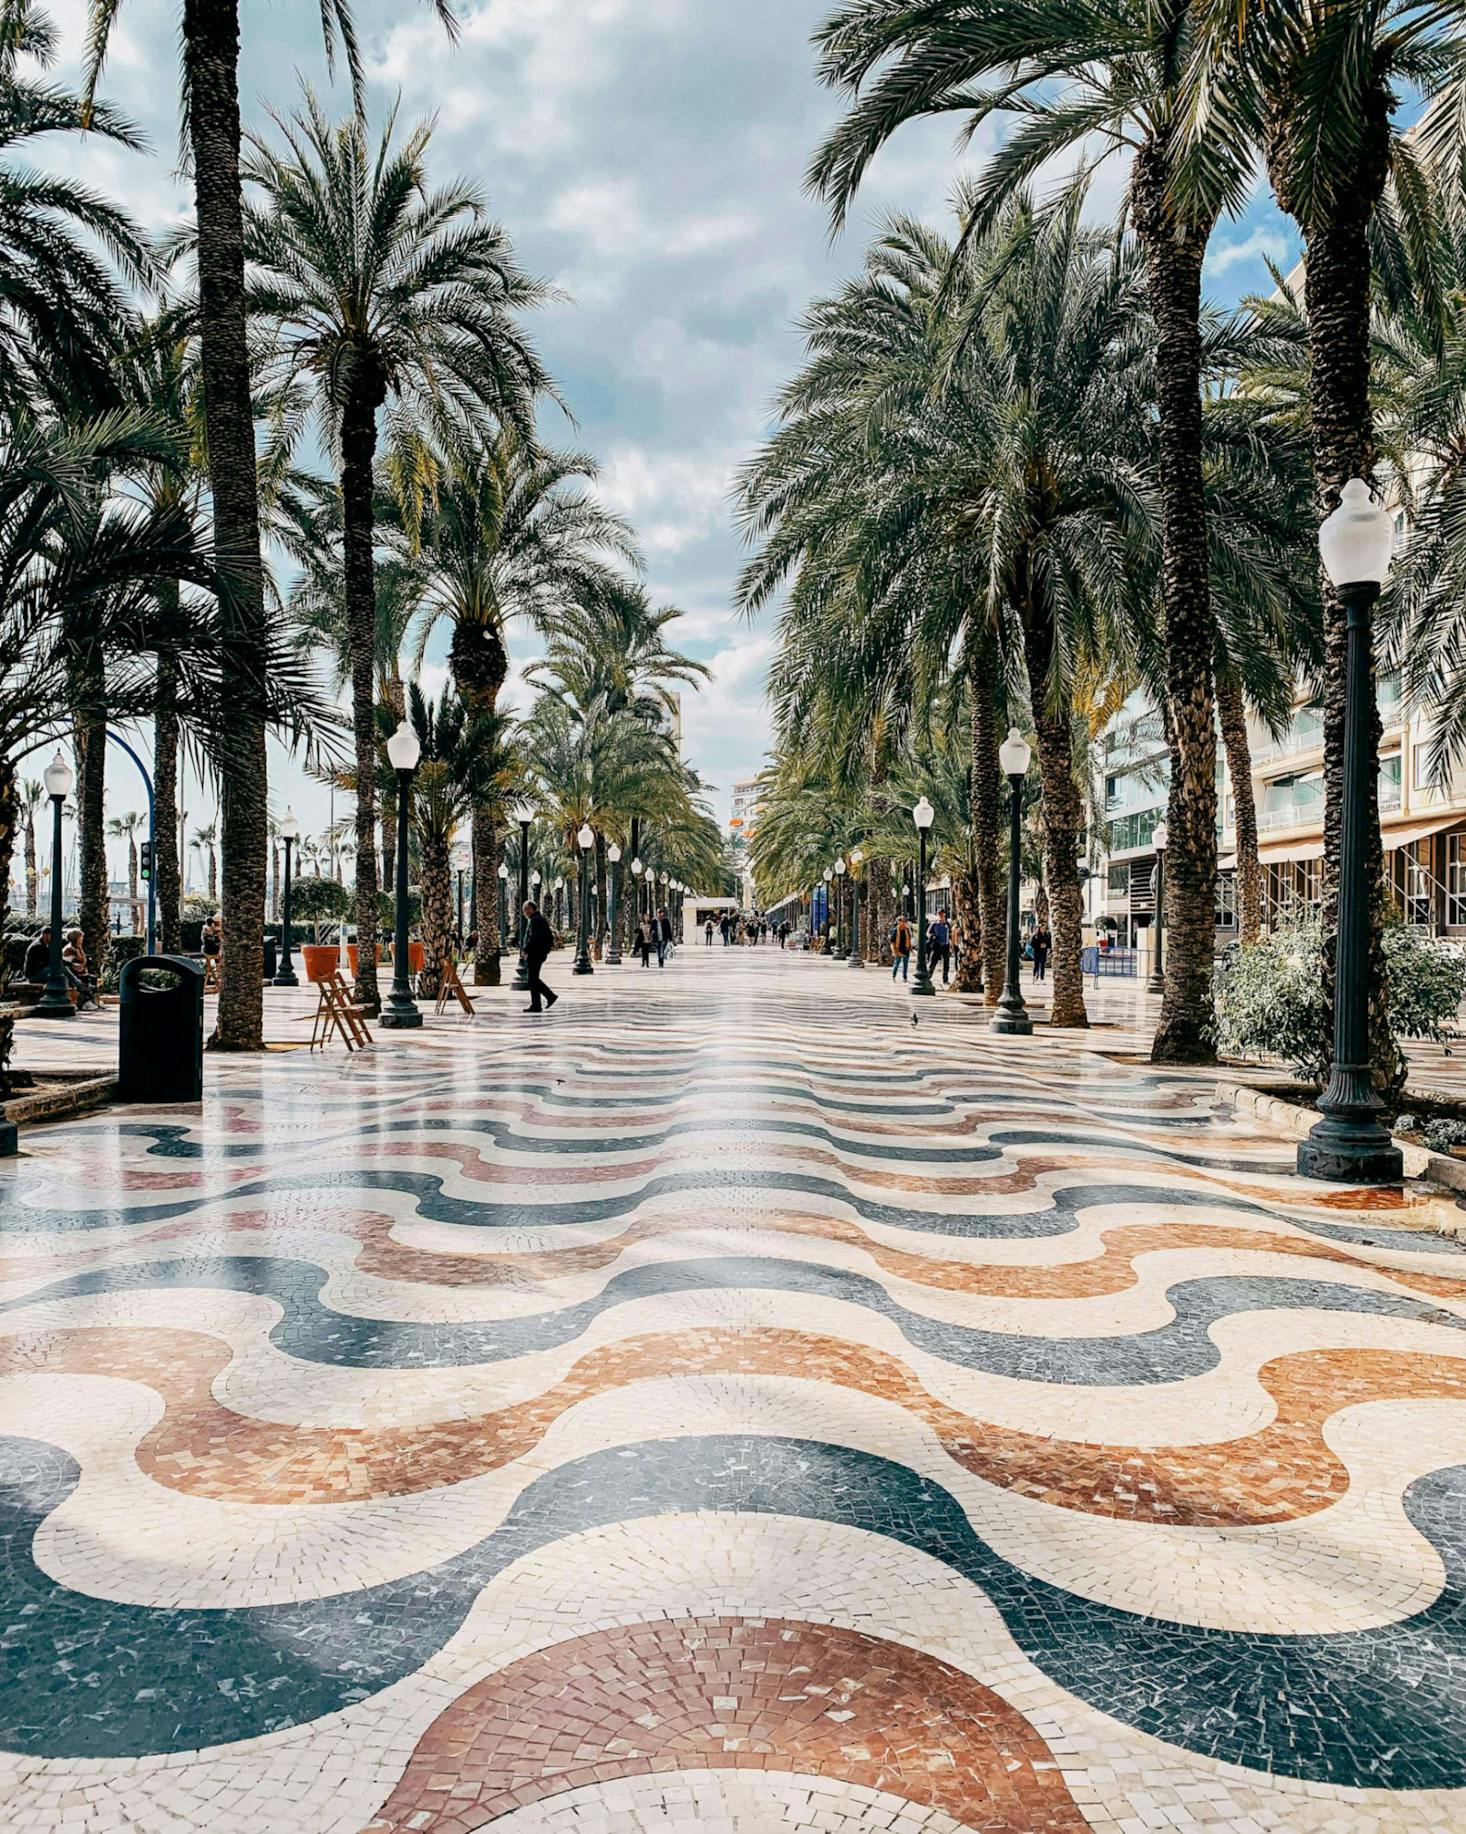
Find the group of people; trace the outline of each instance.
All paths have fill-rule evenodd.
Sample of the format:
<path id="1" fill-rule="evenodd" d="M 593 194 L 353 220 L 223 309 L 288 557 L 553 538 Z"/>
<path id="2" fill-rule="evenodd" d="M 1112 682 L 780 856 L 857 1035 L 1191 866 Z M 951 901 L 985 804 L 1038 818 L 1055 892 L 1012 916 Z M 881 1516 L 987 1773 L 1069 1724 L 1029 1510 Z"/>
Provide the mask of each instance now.
<path id="1" fill-rule="evenodd" d="M 524 950 L 530 999 L 526 1013 L 537 1015 L 554 1007 L 560 997 L 544 982 L 542 970 L 555 946 L 555 931 L 534 900 L 524 902 L 522 912 L 525 922 Z M 648 967 L 654 950 L 659 968 L 664 966 L 674 946 L 674 928 L 667 909 L 663 905 L 654 915 L 640 914 L 632 945 L 640 955 L 643 967 Z"/>
<path id="2" fill-rule="evenodd" d="M 949 921 L 947 912 L 941 908 L 929 924 L 926 936 L 929 970 L 933 976 L 940 965 L 943 984 L 948 983 L 952 965 L 961 941 L 956 926 Z M 913 924 L 902 912 L 897 917 L 888 935 L 893 958 L 892 977 L 908 981 L 910 959 L 915 947 Z M 1045 925 L 1040 922 L 1030 933 L 1027 946 L 1033 962 L 1035 980 L 1044 981 L 1053 938 Z"/>
<path id="3" fill-rule="evenodd" d="M 791 930 L 787 921 L 774 925 L 761 915 L 744 917 L 732 912 L 726 912 L 716 921 L 710 914 L 704 921 L 705 946 L 711 947 L 715 928 L 721 935 L 724 947 L 736 944 L 758 945 L 772 937 L 777 939 L 781 948 L 785 947 Z"/>
<path id="4" fill-rule="evenodd" d="M 68 987 L 76 993 L 77 1010 L 100 1006 L 98 990 L 88 962 L 83 931 L 78 927 L 63 932 L 64 941 L 61 956 L 62 971 Z M 48 924 L 29 945 L 24 958 L 23 973 L 26 981 L 42 985 L 49 980 L 53 932 Z"/>

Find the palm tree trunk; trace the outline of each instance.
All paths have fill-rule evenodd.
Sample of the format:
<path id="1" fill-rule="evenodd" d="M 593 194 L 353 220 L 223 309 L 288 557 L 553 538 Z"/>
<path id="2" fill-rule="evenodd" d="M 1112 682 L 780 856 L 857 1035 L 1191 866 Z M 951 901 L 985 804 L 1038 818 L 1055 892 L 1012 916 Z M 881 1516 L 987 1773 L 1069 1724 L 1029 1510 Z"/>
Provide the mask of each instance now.
<path id="1" fill-rule="evenodd" d="M 1073 775 L 1072 714 L 1066 693 L 1056 707 L 1047 692 L 1053 628 L 1044 614 L 1025 618 L 1025 656 L 1035 720 L 1041 784 L 1045 875 L 1052 918 L 1053 947 L 1050 1016 L 1054 1026 L 1083 1027 L 1089 1025 L 1083 990 L 1082 955 L 1083 901 L 1077 866 L 1083 834 L 1083 804 Z"/>
<path id="2" fill-rule="evenodd" d="M 143 925 L 139 895 L 139 861 L 135 832 L 128 832 L 128 865 L 129 901 L 135 934 L 142 933 Z"/>
<path id="3" fill-rule="evenodd" d="M 420 861 L 424 955 L 424 968 L 418 984 L 420 997 L 435 999 L 440 989 L 444 967 L 451 957 L 455 917 L 449 848 L 435 839 L 423 842 Z"/>
<path id="4" fill-rule="evenodd" d="M 1165 877 L 1167 944 L 1164 994 L 1151 1054 L 1153 1062 L 1198 1063 L 1215 1060 L 1215 1013 L 1213 989 L 1216 861 L 1216 737 L 1213 677 L 1215 634 L 1210 598 L 1202 439 L 1200 306 L 1207 229 L 1179 224 L 1168 204 L 1170 165 L 1163 146 L 1152 138 L 1136 156 L 1132 180 L 1137 225 L 1146 251 L 1151 309 L 1157 330 L 1156 363 L 1162 563 L 1162 599 L 1172 758 Z"/>
<path id="5" fill-rule="evenodd" d="M 182 891 L 179 849 L 179 814 L 177 806 L 177 780 L 179 727 L 176 709 L 177 673 L 173 660 L 159 655 L 154 718 L 154 855 L 153 868 L 159 927 L 159 946 L 163 953 L 177 953 L 181 945 L 180 908 Z M 177 621 L 179 590 L 176 582 L 163 582 L 159 589 L 160 606 L 165 615 L 171 610 L 170 624 Z"/>
<path id="6" fill-rule="evenodd" d="M 1216 680 L 1218 709 L 1235 810 L 1237 908 L 1240 938 L 1245 944 L 1257 940 L 1262 924 L 1262 871 L 1258 851 L 1257 817 L 1244 698 L 1239 684 L 1228 674 L 1219 672 Z"/>
<path id="7" fill-rule="evenodd" d="M 596 892 L 596 928 L 594 954 L 596 961 L 603 960 L 603 944 L 606 928 L 606 880 L 607 876 L 606 843 L 604 835 L 598 828 L 595 835 L 594 863 Z"/>
<path id="8" fill-rule="evenodd" d="M 8 910 L 8 893 L 17 822 L 18 806 L 15 768 L 8 757 L 0 754 L 0 939 L 5 935 Z M 0 1014 L 0 1100 L 10 1095 L 9 1067 L 13 1043 L 14 1021 L 9 1014 Z M 0 945 L 0 995 L 4 995 L 9 974 L 6 950 Z M 32 815 L 27 832 L 33 831 L 34 819 Z"/>
<path id="9" fill-rule="evenodd" d="M 498 826 L 494 808 L 482 804 L 471 812 L 471 829 L 477 934 L 474 981 L 478 985 L 498 986 L 501 982 L 501 970 L 497 867 L 500 850 Z"/>
<path id="10" fill-rule="evenodd" d="M 497 626 L 463 621 L 455 622 L 448 650 L 455 687 L 471 719 L 493 714 L 508 671 L 508 654 Z M 485 923 L 485 908 L 494 901 L 480 896 L 478 943 L 474 959 L 473 984 L 493 986 L 501 984 L 497 918 Z M 476 872 L 481 858 L 485 863 L 496 856 L 495 824 L 491 807 L 479 806 L 473 811 L 472 828 Z M 542 898 L 548 896 L 548 888 L 541 887 Z"/>
<path id="11" fill-rule="evenodd" d="M 35 806 L 30 806 L 27 810 L 24 848 L 27 906 L 28 915 L 33 918 L 37 915 L 38 901 L 38 879 L 36 817 Z M 6 880 L 8 886 L 8 869 Z"/>
<path id="12" fill-rule="evenodd" d="M 953 875 L 952 884 L 954 911 L 963 944 L 953 984 L 957 991 L 973 993 L 983 990 L 983 941 L 985 933 L 981 916 L 981 892 L 974 852 L 963 868 Z"/>
<path id="13" fill-rule="evenodd" d="M 970 797 L 985 1005 L 995 1008 L 1001 996 L 1006 969 L 1002 850 L 1003 787 L 999 751 L 1000 746 L 997 667 L 999 660 L 996 645 L 989 640 L 969 639 L 968 680 L 971 704 L 971 768 Z"/>
<path id="14" fill-rule="evenodd" d="M 1361 190 L 1341 204 L 1338 217 L 1308 229 L 1305 298 L 1309 328 L 1312 424 L 1319 517 L 1337 508 L 1342 487 L 1352 476 L 1371 480 L 1377 455 L 1370 401 L 1370 300 L 1369 213 L 1379 193 L 1361 179 Z M 1344 608 L 1331 587 L 1324 583 L 1324 705 L 1325 847 L 1322 922 L 1328 1055 L 1332 1055 L 1334 982 L 1343 817 L 1348 635 Z M 1371 889 L 1368 970 L 1371 1063 L 1377 1090 L 1389 1096 L 1403 1086 L 1406 1066 L 1389 1030 L 1389 974 L 1382 947 L 1386 906 L 1376 771 L 1368 772 L 1366 827 L 1370 844 L 1366 868 Z M 1377 756 L 1380 732 L 1372 633 L 1364 744 L 1369 757 Z"/>
<path id="15" fill-rule="evenodd" d="M 223 606 L 224 676 L 230 687 L 223 718 L 222 824 L 224 871 L 222 984 L 211 1048 L 256 1051 L 262 1046 L 263 934 L 268 788 L 265 730 L 265 615 L 260 549 L 256 459 L 246 327 L 241 199 L 239 174 L 240 124 L 238 92 L 239 0 L 183 0 L 183 42 L 198 235 L 197 263 L 203 385 L 215 545 L 232 578 Z"/>
<path id="16" fill-rule="evenodd" d="M 386 393 L 385 380 L 377 370 L 357 369 L 341 419 L 341 491 L 342 495 L 344 604 L 351 663 L 353 733 L 355 754 L 356 834 L 355 917 L 358 945 L 354 1002 L 373 1015 L 380 1010 L 374 941 L 379 924 L 379 887 L 377 877 L 377 735 L 376 602 L 373 554 L 374 508 L 373 464 L 377 438 L 376 415 Z"/>
<path id="17" fill-rule="evenodd" d="M 105 716 L 90 712 L 75 719 L 74 738 L 77 766 L 76 796 L 79 843 L 79 921 L 91 971 L 96 976 L 101 976 L 108 944 L 108 883 L 105 840 Z"/>

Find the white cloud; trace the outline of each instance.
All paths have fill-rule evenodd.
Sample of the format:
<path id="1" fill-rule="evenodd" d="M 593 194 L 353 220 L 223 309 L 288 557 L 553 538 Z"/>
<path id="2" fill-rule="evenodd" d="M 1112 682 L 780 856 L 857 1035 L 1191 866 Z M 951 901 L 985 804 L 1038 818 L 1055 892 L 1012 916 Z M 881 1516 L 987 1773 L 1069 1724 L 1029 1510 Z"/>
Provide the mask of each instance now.
<path id="1" fill-rule="evenodd" d="M 604 503 L 632 519 L 649 554 L 672 554 L 694 542 L 731 525 L 729 502 L 736 456 L 722 450 L 714 455 L 691 452 L 659 452 L 647 446 L 624 442 L 612 446 L 602 470 L 599 493 Z"/>
<path id="2" fill-rule="evenodd" d="M 1207 254 L 1206 269 L 1209 277 L 1218 277 L 1247 262 L 1262 263 L 1266 258 L 1278 263 L 1286 263 L 1290 253 L 1289 239 L 1280 229 L 1260 225 L 1239 241 L 1214 241 Z"/>
<path id="3" fill-rule="evenodd" d="M 691 763 L 717 786 L 717 805 L 725 817 L 732 782 L 755 773 L 763 764 L 767 747 L 767 716 L 764 704 L 765 676 L 776 645 L 771 632 L 754 629 L 741 632 L 711 659 L 712 678 L 697 695 L 684 698 L 683 717 L 686 752 Z"/>

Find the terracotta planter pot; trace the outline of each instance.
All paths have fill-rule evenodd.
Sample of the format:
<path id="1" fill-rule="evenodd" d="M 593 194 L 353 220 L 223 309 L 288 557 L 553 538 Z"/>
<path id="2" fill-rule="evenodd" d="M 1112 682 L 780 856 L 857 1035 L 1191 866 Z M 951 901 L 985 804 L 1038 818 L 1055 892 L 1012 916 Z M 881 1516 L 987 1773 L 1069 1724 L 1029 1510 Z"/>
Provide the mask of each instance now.
<path id="1" fill-rule="evenodd" d="M 415 976 L 423 971 L 425 964 L 425 946 L 422 942 L 410 941 L 408 950 L 409 956 L 409 974 Z"/>
<path id="2" fill-rule="evenodd" d="M 338 945 L 307 944 L 302 946 L 301 954 L 308 982 L 317 983 L 335 973 L 340 967 L 340 954 Z"/>
<path id="3" fill-rule="evenodd" d="M 358 946 L 353 943 L 347 945 L 347 953 L 350 975 L 354 980 L 358 971 Z M 379 943 L 376 953 L 376 961 L 380 964 L 384 956 L 384 950 Z"/>

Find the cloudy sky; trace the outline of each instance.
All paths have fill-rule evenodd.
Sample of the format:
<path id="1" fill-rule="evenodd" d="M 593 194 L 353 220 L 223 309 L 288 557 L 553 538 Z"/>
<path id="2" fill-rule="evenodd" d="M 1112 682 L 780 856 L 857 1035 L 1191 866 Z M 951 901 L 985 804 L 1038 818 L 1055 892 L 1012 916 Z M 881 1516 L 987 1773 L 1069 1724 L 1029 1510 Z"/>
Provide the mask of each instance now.
<path id="1" fill-rule="evenodd" d="M 404 121 L 434 115 L 433 171 L 472 176 L 515 239 L 527 265 L 565 288 L 571 302 L 541 314 L 536 334 L 579 424 L 572 436 L 600 456 L 603 496 L 637 523 L 656 599 L 683 608 L 682 642 L 713 669 L 713 682 L 685 708 L 688 756 L 716 787 L 715 808 L 725 816 L 731 783 L 759 768 L 768 742 L 761 687 L 772 634 L 737 620 L 729 606 L 742 551 L 729 507 L 730 477 L 761 436 L 772 394 L 800 355 L 795 321 L 808 302 L 857 261 L 862 239 L 882 212 L 904 208 L 939 218 L 955 169 L 951 123 L 907 130 L 877 163 L 852 226 L 831 246 L 822 210 L 802 193 L 802 172 L 835 107 L 814 82 L 808 36 L 829 0 L 459 0 L 461 41 L 450 46 L 428 6 L 409 0 L 354 0 L 370 70 L 370 107 L 377 121 L 399 96 Z M 177 0 L 125 0 L 103 89 L 149 132 L 152 156 L 135 156 L 90 142 L 65 160 L 158 225 L 177 215 Z M 290 108 L 303 80 L 328 87 L 315 0 L 243 0 L 245 122 L 262 125 L 264 104 Z M 1267 284 L 1263 257 L 1291 258 L 1288 227 L 1262 207 L 1216 237 L 1209 276 L 1215 293 L 1229 298 Z M 324 795 L 286 767 L 277 774 L 309 827 L 324 822 Z M 85 0 L 52 0 L 74 68 Z M 521 662 L 530 646 L 523 631 L 514 638 Z"/>

